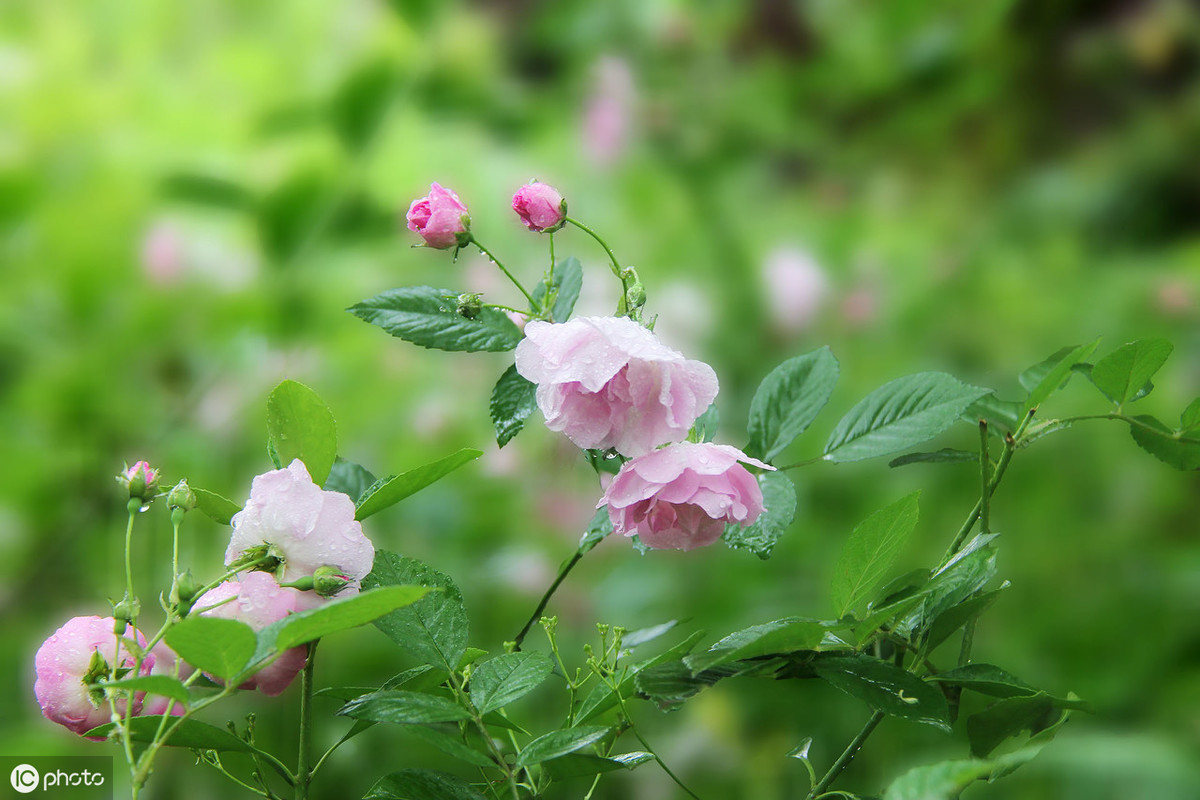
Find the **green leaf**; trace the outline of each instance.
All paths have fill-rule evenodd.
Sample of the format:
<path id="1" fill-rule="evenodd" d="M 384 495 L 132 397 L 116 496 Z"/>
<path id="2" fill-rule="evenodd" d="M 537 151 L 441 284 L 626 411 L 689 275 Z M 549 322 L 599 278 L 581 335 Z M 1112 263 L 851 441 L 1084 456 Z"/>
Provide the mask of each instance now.
<path id="1" fill-rule="evenodd" d="M 474 789 L 470 784 L 455 776 L 430 770 L 406 769 L 387 775 L 374 784 L 364 797 L 364 800 L 488 800 L 485 796 Z"/>
<path id="2" fill-rule="evenodd" d="M 1186 434 L 1200 429 L 1200 397 L 1192 401 L 1181 415 L 1181 431 Z"/>
<path id="3" fill-rule="evenodd" d="M 514 364 L 507 369 L 494 386 L 491 396 L 489 407 L 498 445 L 502 447 L 506 444 L 522 430 L 526 421 L 536 408 L 536 385 L 526 379 L 518 373 Z"/>
<path id="4" fill-rule="evenodd" d="M 934 726 L 949 731 L 949 708 L 942 692 L 911 673 L 888 662 L 863 655 L 829 655 L 816 658 L 812 665 L 818 676 L 845 692 L 865 702 L 875 710 L 894 716 Z"/>
<path id="5" fill-rule="evenodd" d="M 578 549 L 582 553 L 588 552 L 614 531 L 607 505 L 596 510 L 585 531 L 581 538 Z"/>
<path id="6" fill-rule="evenodd" d="M 170 628 L 165 636 L 166 643 L 180 658 L 198 669 L 224 679 L 230 679 L 239 674 L 247 665 L 256 650 L 257 638 L 254 630 L 244 623 L 234 620 L 215 617 L 189 616 Z"/>
<path id="7" fill-rule="evenodd" d="M 982 588 L 995 575 L 995 548 L 989 544 L 997 534 L 981 534 L 974 539 L 949 562 L 930 578 L 930 582 L 923 591 L 924 600 L 920 608 L 897 626 L 899 631 L 927 630 L 944 612 L 962 603 Z M 955 629 L 951 627 L 947 635 Z"/>
<path id="8" fill-rule="evenodd" d="M 101 684 L 102 688 L 113 689 L 121 689 L 145 692 L 171 698 L 186 706 L 190 699 L 187 688 L 178 679 L 165 675 L 146 675 Z"/>
<path id="9" fill-rule="evenodd" d="M 402 730 L 408 735 L 423 741 L 449 755 L 474 766 L 483 767 L 497 767 L 496 762 L 485 753 L 472 747 L 463 741 L 457 730 L 452 734 L 435 727 L 430 727 L 423 725 L 407 725 Z"/>
<path id="10" fill-rule="evenodd" d="M 987 420 L 990 429 L 998 433 L 1003 431 L 1011 433 L 1015 432 L 1024 414 L 1024 410 L 1021 402 L 1002 400 L 994 394 L 987 394 L 967 407 L 963 414 L 963 418 L 969 422 L 976 423 L 981 419 Z"/>
<path id="11" fill-rule="evenodd" d="M 330 410 L 313 390 L 295 381 L 285 380 L 275 387 L 267 401 L 267 420 L 270 444 L 284 468 L 298 457 L 303 462 L 315 484 L 323 485 L 335 461 L 337 448 L 335 422 Z"/>
<path id="12" fill-rule="evenodd" d="M 578 299 L 582 286 L 583 274 L 582 267 L 578 259 L 573 256 L 556 262 L 551 290 L 554 294 L 551 317 L 554 322 L 561 323 L 568 320 Z M 532 295 L 537 307 L 532 310 L 536 313 L 540 307 L 548 289 L 544 280 L 535 285 Z"/>
<path id="13" fill-rule="evenodd" d="M 1200 469 L 1200 440 L 1191 436 L 1184 436 L 1182 432 L 1171 431 L 1166 425 L 1152 416 L 1140 415 L 1133 419 L 1142 425 L 1130 424 L 1130 432 L 1135 442 L 1144 450 L 1163 462 L 1179 470 L 1191 470 Z"/>
<path id="14" fill-rule="evenodd" d="M 437 695 L 401 690 L 382 690 L 352 700 L 338 710 L 337 715 L 377 722 L 397 724 L 417 724 L 454 721 L 467 719 L 471 716 L 464 708 L 451 700 Z"/>
<path id="15" fill-rule="evenodd" d="M 870 610 L 867 616 L 853 628 L 854 635 L 861 641 L 870 636 L 889 621 L 899 618 L 913 610 L 924 598 L 923 592 L 904 597 L 892 603 Z"/>
<path id="16" fill-rule="evenodd" d="M 464 465 L 482 456 L 482 451 L 470 448 L 465 448 L 438 460 L 407 471 L 397 476 L 391 476 L 378 480 L 362 494 L 357 505 L 356 519 L 360 521 L 390 506 L 403 500 L 439 480 Z"/>
<path id="17" fill-rule="evenodd" d="M 919 492 L 915 492 L 876 512 L 855 528 L 846 543 L 835 567 L 831 590 L 833 603 L 839 617 L 846 615 L 883 579 L 894 559 L 917 524 Z"/>
<path id="18" fill-rule="evenodd" d="M 397 79 L 395 67 L 387 61 L 375 60 L 361 65 L 354 69 L 335 91 L 328 104 L 328 113 L 330 121 L 347 148 L 353 151 L 362 149 L 371 139 L 386 115 Z"/>
<path id="19" fill-rule="evenodd" d="M 989 607 L 1007 587 L 1007 583 L 1000 587 L 991 591 L 978 594 L 942 610 L 937 616 L 929 619 L 928 629 L 923 646 L 925 653 L 931 653 L 944 641 Z M 933 584 L 932 591 L 935 593 L 946 589 L 946 585 L 942 583 Z M 966 585 L 973 585 L 978 582 L 979 573 Z M 964 572 L 960 576 L 972 577 Z M 961 596 L 961 592 L 956 592 L 955 596 Z"/>
<path id="20" fill-rule="evenodd" d="M 333 465 L 330 473 L 323 487 L 326 491 L 336 491 L 347 495 L 352 501 L 357 501 L 364 492 L 377 481 L 377 477 L 360 465 L 338 458 Z"/>
<path id="21" fill-rule="evenodd" d="M 817 648 L 826 633 L 826 627 L 819 621 L 795 617 L 790 617 L 753 626 L 731 634 L 712 645 L 708 650 L 685 657 L 683 661 L 694 675 L 715 667 L 737 660 L 772 654 L 780 654 Z"/>
<path id="22" fill-rule="evenodd" d="M 776 543 L 795 518 L 797 502 L 796 490 L 791 480 L 781 472 L 763 472 L 756 476 L 764 498 L 764 510 L 754 522 L 746 526 L 736 523 L 728 523 L 722 535 L 725 544 L 732 549 L 748 549 L 763 560 L 768 559 Z"/>
<path id="23" fill-rule="evenodd" d="M 722 679 L 734 676 L 744 671 L 743 666 L 736 664 L 724 664 L 695 673 L 683 660 L 677 660 L 648 666 L 637 673 L 634 680 L 637 691 L 662 706 L 669 706 L 683 701 Z"/>
<path id="24" fill-rule="evenodd" d="M 678 620 L 670 620 L 664 623 L 628 632 L 621 639 L 621 650 L 631 650 L 656 639 L 678 626 Z"/>
<path id="25" fill-rule="evenodd" d="M 440 587 L 442 591 L 432 593 L 414 604 L 391 612 L 374 622 L 385 634 L 423 663 L 439 667 L 449 672 L 454 670 L 465 652 L 468 633 L 468 622 L 461 593 L 450 578 L 417 560 L 384 551 L 377 551 L 373 571 L 362 581 L 363 589 L 379 586 L 414 585 Z"/>
<path id="26" fill-rule="evenodd" d="M 883 800 L 958 800 L 959 796 L 969 785 L 990 775 L 995 765 L 991 761 L 971 759 L 942 762 L 909 770 L 890 784 L 884 794 Z"/>
<path id="27" fill-rule="evenodd" d="M 1137 395 L 1166 361 L 1173 349 L 1173 345 L 1165 339 L 1158 338 L 1135 341 L 1124 345 L 1100 360 L 1093 367 L 1090 374 L 1092 382 L 1118 406 L 1124 405 Z"/>
<path id="28" fill-rule="evenodd" d="M 1001 698 L 1037 695 L 1039 690 L 998 667 L 983 663 L 972 663 L 934 675 L 927 677 L 928 681 L 958 686 L 991 696 Z"/>
<path id="29" fill-rule="evenodd" d="M 554 665 L 550 658 L 539 652 L 524 651 L 503 654 L 483 663 L 473 671 L 470 681 L 470 694 L 472 702 L 481 714 L 499 709 L 530 692 L 543 682 L 551 674 Z"/>
<path id="30" fill-rule="evenodd" d="M 204 750 L 243 752 L 252 752 L 252 747 L 227 731 L 190 718 L 183 721 L 165 743 L 168 746 Z M 127 721 L 132 740 L 139 742 L 153 742 L 157 735 L 164 717 L 158 715 L 135 716 Z M 88 731 L 84 736 L 106 738 L 116 726 L 110 722 Z M 179 720 L 178 716 L 167 715 L 167 723 L 172 724 Z"/>
<path id="31" fill-rule="evenodd" d="M 432 590 L 426 586 L 401 586 L 377 587 L 348 597 L 335 599 L 318 607 L 288 616 L 276 635 L 275 647 L 281 651 L 321 638 L 335 632 L 367 624 L 397 609 L 408 606 L 426 596 Z"/>
<path id="32" fill-rule="evenodd" d="M 218 524 L 228 525 L 234 515 L 242 508 L 232 501 L 216 493 L 203 489 L 192 487 L 197 500 L 196 509 Z"/>
<path id="33" fill-rule="evenodd" d="M 718 432 L 720 419 L 718 408 L 714 402 L 694 421 L 687 441 L 698 442 L 710 442 L 714 440 Z"/>
<path id="34" fill-rule="evenodd" d="M 389 334 L 422 347 L 453 351 L 475 352 L 480 351 L 502 352 L 514 349 L 522 337 L 521 332 L 505 313 L 495 308 L 483 308 L 471 319 L 457 312 L 457 291 L 418 286 L 390 290 L 352 306 L 347 311 L 369 323 L 379 326 Z"/>
<path id="35" fill-rule="evenodd" d="M 1066 383 L 1072 375 L 1075 364 L 1085 361 L 1097 347 L 1101 340 L 1097 339 L 1091 343 L 1074 347 L 1066 347 L 1061 349 L 1047 359 L 1021 374 L 1020 383 L 1030 392 L 1023 407 L 1026 411 L 1040 406 Z"/>
<path id="36" fill-rule="evenodd" d="M 601 740 L 610 733 L 611 728 L 603 726 L 584 726 L 553 731 L 536 738 L 523 748 L 515 762 L 516 767 L 526 767 L 552 760 L 579 750 Z"/>
<path id="37" fill-rule="evenodd" d="M 1063 711 L 1070 709 L 1087 709 L 1087 704 L 1073 697 L 1063 700 L 1041 693 L 1032 695 L 1010 697 L 999 701 L 983 711 L 969 717 L 967 721 L 967 731 L 973 755 L 982 757 L 987 755 L 1005 740 L 1025 730 L 1029 730 L 1032 735 L 1056 725 L 1061 720 Z"/>
<path id="38" fill-rule="evenodd" d="M 607 757 L 576 753 L 560 757 L 546 764 L 546 771 L 553 781 L 576 777 L 587 777 L 622 769 L 631 770 L 644 763 L 654 760 L 654 754 L 641 751 L 636 751 Z"/>
<path id="39" fill-rule="evenodd" d="M 925 372 L 893 380 L 871 393 L 859 403 L 837 424 L 826 445 L 825 459 L 837 462 L 854 461 L 890 453 L 913 446 L 936 436 L 958 420 L 965 408 L 991 391 L 968 385 L 945 373 Z"/>
<path id="40" fill-rule="evenodd" d="M 894 468 L 916 463 L 954 463 L 973 462 L 978 463 L 980 457 L 977 452 L 967 451 L 948 448 L 944 448 L 933 452 L 919 452 L 909 453 L 891 460 L 887 466 Z"/>
<path id="41" fill-rule="evenodd" d="M 762 381 L 751 402 L 748 427 L 750 441 L 746 449 L 746 453 L 760 457 L 768 463 L 804 432 L 829 400 L 839 375 L 839 364 L 829 348 L 824 347 L 819 350 L 784 361 Z"/>

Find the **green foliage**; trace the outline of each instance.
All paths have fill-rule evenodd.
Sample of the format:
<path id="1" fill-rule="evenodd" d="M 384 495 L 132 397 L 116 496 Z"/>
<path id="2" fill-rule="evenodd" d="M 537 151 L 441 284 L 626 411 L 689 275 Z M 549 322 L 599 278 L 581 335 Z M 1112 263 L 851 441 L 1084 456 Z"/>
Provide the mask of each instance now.
<path id="1" fill-rule="evenodd" d="M 581 538 L 578 549 L 582 553 L 588 552 L 613 532 L 613 524 L 606 505 L 596 510 L 585 531 Z"/>
<path id="2" fill-rule="evenodd" d="M 497 443 L 501 448 L 522 430 L 527 419 L 536 409 L 536 385 L 526 379 L 517 372 L 516 365 L 511 365 L 502 375 L 493 388 L 489 405 L 490 414 L 495 430 Z"/>
<path id="3" fill-rule="evenodd" d="M 357 499 L 355 519 L 362 520 L 401 501 L 432 484 L 464 465 L 482 456 L 482 451 L 470 448 L 464 448 L 454 453 L 438 460 L 407 471 L 399 475 L 392 475 L 378 480 L 365 490 Z"/>
<path id="4" fill-rule="evenodd" d="M 815 649 L 822 642 L 828 627 L 819 621 L 792 617 L 761 624 L 730 634 L 714 644 L 708 650 L 685 657 L 683 661 L 694 676 L 707 670 L 739 660 L 772 654 L 784 654 L 796 651 Z"/>
<path id="5" fill-rule="evenodd" d="M 455 670 L 466 649 L 468 622 L 461 593 L 449 577 L 416 560 L 385 551 L 377 551 L 373 571 L 362 581 L 364 589 L 379 586 L 418 585 L 440 588 L 412 605 L 388 613 L 375 622 L 376 626 L 401 647 L 423 663 L 439 667 L 449 672 Z"/>
<path id="6" fill-rule="evenodd" d="M 926 679 L 935 682 L 958 686 L 991 696 L 1001 698 L 1035 695 L 1040 691 L 1002 669 L 993 665 L 982 663 L 972 663 L 931 676 Z"/>
<path id="7" fill-rule="evenodd" d="M 431 592 L 430 587 L 420 586 L 389 585 L 367 590 L 351 596 L 332 600 L 317 607 L 290 615 L 283 620 L 275 635 L 275 646 L 280 652 L 339 631 L 363 625 L 420 600 Z"/>
<path id="8" fill-rule="evenodd" d="M 720 417 L 718 408 L 714 402 L 696 420 L 692 427 L 688 440 L 695 442 L 709 442 L 714 440 L 718 432 L 720 421 Z"/>
<path id="9" fill-rule="evenodd" d="M 885 714 L 933 726 L 948 731 L 950 727 L 949 709 L 945 697 L 939 689 L 906 670 L 885 661 L 864 655 L 829 654 L 820 656 L 812 662 L 812 667 L 818 676 L 845 692 L 865 702 L 873 709 Z"/>
<path id="10" fill-rule="evenodd" d="M 391 96 L 395 90 L 398 78 L 395 66 L 386 59 L 368 61 L 355 68 L 340 84 L 329 101 L 327 112 L 332 125 L 348 149 L 359 150 L 368 144 L 375 134 L 388 111 Z"/>
<path id="11" fill-rule="evenodd" d="M 723 541 L 732 549 L 746 549 L 763 559 L 768 559 L 775 545 L 795 518 L 797 502 L 795 486 L 787 476 L 778 472 L 764 472 L 756 476 L 763 495 L 764 510 L 754 522 L 745 526 L 735 523 L 728 524 L 722 534 Z"/>
<path id="12" fill-rule="evenodd" d="M 532 311 L 536 312 L 548 301 L 551 305 L 551 320 L 560 323 L 568 320 L 578 299 L 583 280 L 583 270 L 578 258 L 568 257 L 557 262 L 554 269 L 553 281 L 549 289 L 549 298 L 546 281 L 539 282 L 533 289 L 532 296 L 536 306 Z"/>
<path id="13" fill-rule="evenodd" d="M 182 659 L 196 668 L 226 680 L 239 676 L 257 650 L 257 638 L 254 630 L 244 623 L 234 620 L 215 617 L 190 616 L 170 628 L 165 637 L 166 644 Z"/>
<path id="14" fill-rule="evenodd" d="M 1200 437 L 1193 435 L 1184 435 L 1184 431 L 1173 431 L 1160 421 L 1150 415 L 1139 415 L 1131 421 L 1130 432 L 1135 442 L 1144 450 L 1159 460 L 1179 470 L 1191 470 L 1200 469 Z"/>
<path id="15" fill-rule="evenodd" d="M 1097 362 L 1090 372 L 1090 380 L 1117 405 L 1121 406 L 1147 393 L 1145 389 L 1153 376 L 1163 366 L 1173 349 L 1173 345 L 1165 339 L 1149 339 L 1128 343 Z"/>
<path id="16" fill-rule="evenodd" d="M 933 452 L 916 452 L 903 455 L 893 459 L 889 462 L 888 466 L 894 468 L 916 463 L 954 463 L 973 462 L 978 463 L 979 459 L 978 453 L 950 448 L 944 448 Z"/>
<path id="17" fill-rule="evenodd" d="M 1001 743 L 1024 730 L 1029 730 L 1032 735 L 1053 727 L 1064 720 L 1066 712 L 1073 709 L 1087 709 L 1087 704 L 1072 697 L 1064 700 L 1052 697 L 1044 693 L 1038 693 L 1033 695 L 1008 697 L 995 703 L 987 709 L 969 717 L 967 721 L 967 732 L 972 754 L 978 757 L 985 757 Z"/>
<path id="18" fill-rule="evenodd" d="M 834 462 L 854 461 L 891 453 L 920 443 L 932 438 L 945 430 L 957 420 L 965 409 L 991 391 L 965 384 L 945 373 L 925 372 L 893 380 L 871 393 L 845 415 L 831 434 L 825 448 L 825 458 Z"/>
<path id="19" fill-rule="evenodd" d="M 367 322 L 378 326 L 393 336 L 423 347 L 451 351 L 506 351 L 514 349 L 522 337 L 520 330 L 501 310 L 485 307 L 471 317 L 463 316 L 457 309 L 458 292 L 424 286 L 391 289 L 352 306 L 347 310 Z"/>
<path id="20" fill-rule="evenodd" d="M 212 750 L 220 752 L 251 752 L 253 748 L 241 739 L 226 731 L 194 719 L 183 720 L 165 744 L 169 746 L 199 750 Z M 164 719 L 161 715 L 135 716 L 127 721 L 132 740 L 136 742 L 153 742 Z M 112 723 L 107 723 L 88 731 L 85 735 L 89 737 L 106 737 L 111 734 L 116 726 Z M 167 724 L 172 724 L 178 721 L 175 716 L 165 716 Z"/>
<path id="21" fill-rule="evenodd" d="M 831 590 L 833 603 L 839 617 L 847 615 L 882 579 L 917 524 L 919 492 L 909 495 L 871 515 L 852 532 L 835 567 Z"/>
<path id="22" fill-rule="evenodd" d="M 559 780 L 575 777 L 584 777 L 606 773 L 622 769 L 631 770 L 654 759 L 654 754 L 642 751 L 635 751 L 606 757 L 587 754 L 572 753 L 545 763 L 546 772 L 554 779 Z"/>
<path id="23" fill-rule="evenodd" d="M 102 684 L 103 688 L 111 690 L 127 690 L 159 695 L 171 698 L 186 706 L 190 699 L 187 688 L 178 679 L 165 675 L 146 675 L 109 682 Z"/>
<path id="24" fill-rule="evenodd" d="M 549 761 L 578 751 L 605 738 L 613 729 L 603 726 L 582 726 L 550 732 L 535 739 L 522 749 L 516 761 L 516 766 L 525 767 Z"/>
<path id="25" fill-rule="evenodd" d="M 1020 383 L 1028 392 L 1024 407 L 1026 411 L 1039 407 L 1054 393 L 1063 387 L 1073 373 L 1073 368 L 1087 359 L 1100 343 L 1098 339 L 1088 344 L 1061 348 L 1049 357 L 1021 374 Z"/>
<path id="26" fill-rule="evenodd" d="M 403 730 L 407 736 L 418 739 L 467 764 L 478 767 L 495 767 L 495 761 L 479 749 L 464 743 L 464 737 L 456 726 L 451 729 L 455 732 L 451 733 L 429 724 L 427 725 L 406 725 Z M 471 745 L 478 744 L 472 740 Z M 481 742 L 477 745 L 484 747 Z"/>
<path id="27" fill-rule="evenodd" d="M 267 420 L 270 450 L 277 456 L 276 467 L 285 467 L 298 457 L 304 463 L 314 483 L 320 486 L 324 484 L 333 466 L 337 451 L 336 427 L 331 411 L 312 389 L 294 381 L 284 380 L 272 391 L 267 402 Z"/>
<path id="28" fill-rule="evenodd" d="M 554 666 L 550 658 L 541 653 L 524 651 L 503 654 L 483 663 L 473 671 L 470 683 L 470 696 L 480 715 L 502 708 L 533 690 L 549 676 Z"/>
<path id="29" fill-rule="evenodd" d="M 828 346 L 810 353 L 787 360 L 774 369 L 760 384 L 751 403 L 748 427 L 750 439 L 746 452 L 769 463 L 807 429 L 830 398 L 839 375 L 839 365 Z"/>
<path id="30" fill-rule="evenodd" d="M 457 777 L 444 773 L 429 770 L 407 769 L 392 773 L 379 780 L 364 796 L 364 800 L 486 800 L 485 796 Z"/>
<path id="31" fill-rule="evenodd" d="M 338 458 L 333 465 L 330 474 L 323 487 L 326 491 L 336 491 L 345 494 L 356 502 L 370 486 L 376 483 L 377 477 L 361 465 Z"/>
<path id="32" fill-rule="evenodd" d="M 469 719 L 470 715 L 466 709 L 452 700 L 432 694 L 402 690 L 382 690 L 355 699 L 347 703 L 338 710 L 338 715 L 377 722 L 397 724 L 416 724 L 446 722 Z"/>
<path id="33" fill-rule="evenodd" d="M 230 524 L 232 517 L 241 510 L 241 507 L 229 499 L 208 490 L 193 487 L 192 490 L 196 497 L 197 502 L 196 509 L 215 522 L 224 525 Z"/>

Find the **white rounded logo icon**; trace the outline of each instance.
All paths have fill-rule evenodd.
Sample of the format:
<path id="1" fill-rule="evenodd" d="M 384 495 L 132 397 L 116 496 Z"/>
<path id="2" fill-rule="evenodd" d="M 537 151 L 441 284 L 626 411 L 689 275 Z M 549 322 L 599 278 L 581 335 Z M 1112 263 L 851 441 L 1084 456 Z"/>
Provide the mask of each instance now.
<path id="1" fill-rule="evenodd" d="M 40 776 L 37 770 L 29 764 L 21 764 L 14 768 L 10 775 L 10 781 L 13 788 L 19 793 L 26 794 L 35 790 L 39 784 Z"/>

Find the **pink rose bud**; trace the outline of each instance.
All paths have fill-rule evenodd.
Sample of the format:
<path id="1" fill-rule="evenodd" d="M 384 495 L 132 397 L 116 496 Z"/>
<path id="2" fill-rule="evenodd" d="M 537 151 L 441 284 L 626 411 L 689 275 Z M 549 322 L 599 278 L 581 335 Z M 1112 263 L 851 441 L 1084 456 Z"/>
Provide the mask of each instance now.
<path id="1" fill-rule="evenodd" d="M 196 599 L 195 608 L 201 610 L 202 615 L 237 620 L 258 631 L 296 611 L 303 610 L 313 606 L 299 590 L 279 586 L 270 574 L 262 572 L 248 572 L 239 580 L 226 581 Z M 260 689 L 265 695 L 274 696 L 284 691 L 304 666 L 306 658 L 306 647 L 298 646 L 283 653 L 273 662 L 240 685 L 241 689 Z"/>
<path id="2" fill-rule="evenodd" d="M 567 208 L 566 201 L 556 189 L 548 184 L 532 181 L 519 189 L 513 196 L 512 207 L 526 227 L 535 232 L 552 232 L 561 228 L 565 223 Z"/>
<path id="3" fill-rule="evenodd" d="M 614 449 L 626 456 L 639 456 L 659 445 L 685 439 L 694 421 L 706 410 L 718 393 L 718 379 L 711 366 L 689 359 L 662 344 L 652 332 L 626 317 L 581 317 L 559 325 L 533 319 L 525 327 L 525 337 L 515 350 L 517 372 L 537 385 L 536 400 L 551 430 L 563 432 L 580 448 Z"/>
<path id="4" fill-rule="evenodd" d="M 469 228 L 470 222 L 469 211 L 454 192 L 434 182 L 428 195 L 413 201 L 407 213 L 407 227 L 421 236 L 427 246 L 438 249 L 465 246 L 470 240 Z"/>
<path id="5" fill-rule="evenodd" d="M 232 517 L 233 532 L 226 554 L 226 564 L 231 565 L 249 551 L 265 548 L 282 560 L 280 582 L 293 582 L 312 575 L 322 566 L 337 567 L 351 582 L 344 594 L 356 594 L 362 578 L 370 572 L 374 558 L 374 547 L 362 532 L 361 524 L 355 519 L 355 503 L 344 493 L 323 490 L 313 483 L 303 463 L 297 458 L 286 468 L 265 473 L 254 478 L 249 499 L 242 510 Z"/>
<path id="6" fill-rule="evenodd" d="M 650 548 L 689 550 L 708 545 L 719 539 L 727 524 L 736 523 L 744 526 L 753 523 L 763 511 L 763 497 L 756 479 L 739 461 L 765 469 L 774 469 L 730 446 L 707 443 L 677 443 L 631 460 L 624 464 L 596 507 L 607 505 L 615 532 L 629 537 L 636 534 Z"/>
<path id="7" fill-rule="evenodd" d="M 114 679 L 114 669 L 135 669 L 135 659 L 121 644 L 119 650 L 114 632 L 115 619 L 88 616 L 72 618 L 45 641 L 35 655 L 36 679 L 34 693 L 46 718 L 80 734 L 111 721 L 113 707 L 97 684 Z M 138 674 L 142 676 L 149 675 L 154 664 L 154 655 L 147 655 Z M 142 693 L 136 693 L 131 712 L 138 714 L 142 704 Z M 122 699 L 116 702 L 117 713 L 125 714 L 126 702 Z M 138 632 L 134 632 L 138 644 L 144 646 L 147 640 Z"/>
<path id="8" fill-rule="evenodd" d="M 148 503 L 153 499 L 157 491 L 159 475 L 158 471 L 151 468 L 146 461 L 138 461 L 131 467 L 126 468 L 117 478 L 118 482 L 128 489 L 130 498 L 136 498 Z"/>

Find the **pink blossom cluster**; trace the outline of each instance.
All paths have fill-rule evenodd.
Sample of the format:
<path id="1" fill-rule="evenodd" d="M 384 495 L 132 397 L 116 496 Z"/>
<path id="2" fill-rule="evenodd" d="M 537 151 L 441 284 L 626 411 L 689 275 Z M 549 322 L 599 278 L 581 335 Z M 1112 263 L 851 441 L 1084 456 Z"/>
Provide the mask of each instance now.
<path id="1" fill-rule="evenodd" d="M 226 554 L 226 567 L 249 569 L 207 590 L 194 600 L 191 613 L 242 621 L 257 632 L 288 615 L 316 607 L 335 594 L 354 594 L 373 565 L 374 549 L 355 517 L 355 505 L 346 494 L 323 490 L 314 483 L 303 463 L 297 459 L 287 467 L 256 476 L 244 509 L 232 518 L 233 533 Z M 101 684 L 121 675 L 126 677 L 156 675 L 185 678 L 194 671 L 160 641 L 139 659 L 113 631 L 125 626 L 111 618 L 89 616 L 72 618 L 44 642 L 35 655 L 35 695 L 45 716 L 81 735 L 119 715 L 183 714 L 184 708 L 165 697 L 135 692 L 132 701 L 109 701 Z M 287 688 L 305 664 L 306 650 L 301 646 L 288 651 L 244 681 L 239 688 L 258 689 L 273 697 Z M 123 473 L 123 479 L 141 485 L 154 484 L 158 475 L 143 461 Z M 123 636 L 143 648 L 148 643 L 141 633 L 129 628 Z"/>

